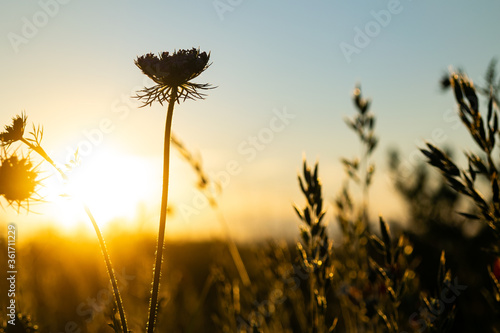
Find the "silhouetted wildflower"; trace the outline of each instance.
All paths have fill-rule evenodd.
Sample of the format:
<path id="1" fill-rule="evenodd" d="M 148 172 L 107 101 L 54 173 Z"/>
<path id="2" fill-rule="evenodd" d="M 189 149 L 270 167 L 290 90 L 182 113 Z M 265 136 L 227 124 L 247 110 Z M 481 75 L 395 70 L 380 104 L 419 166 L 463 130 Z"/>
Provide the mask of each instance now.
<path id="1" fill-rule="evenodd" d="M 170 55 L 169 52 L 163 52 L 159 56 L 149 53 L 136 59 L 135 63 L 141 70 L 146 75 L 157 84 L 152 87 L 140 90 L 136 98 L 145 100 L 143 106 L 150 105 L 157 100 L 161 105 L 165 100 L 168 104 L 165 128 L 164 155 L 164 171 L 162 196 L 160 212 L 160 218 L 157 247 L 154 269 L 148 320 L 146 331 L 150 333 L 154 333 L 157 314 L 161 269 L 163 254 L 163 247 L 166 224 L 166 219 L 168 203 L 168 189 L 169 167 L 170 144 L 172 120 L 175 102 L 179 103 L 179 99 L 203 99 L 204 95 L 198 90 L 205 90 L 213 88 L 208 83 L 202 84 L 190 82 L 210 66 L 209 61 L 210 55 L 205 52 L 200 53 L 199 49 L 193 48 L 189 50 L 179 50 Z"/>
<path id="2" fill-rule="evenodd" d="M 4 132 L 0 133 L 0 140 L 2 145 L 9 145 L 13 143 L 22 139 L 23 137 L 27 119 L 26 115 L 24 113 L 16 116 L 11 120 L 13 120 L 12 125 L 6 125 Z"/>
<path id="3" fill-rule="evenodd" d="M 140 68 L 142 72 L 155 82 L 155 86 L 141 90 L 136 97 L 140 99 L 145 99 L 144 105 L 151 105 L 156 99 L 161 105 L 164 101 L 168 102 L 172 95 L 172 90 L 176 91 L 175 97 L 175 101 L 179 101 L 180 98 L 185 99 L 194 99 L 198 98 L 203 99 L 204 95 L 197 90 L 202 90 L 211 89 L 210 84 L 197 84 L 190 81 L 198 76 L 210 66 L 209 61 L 210 55 L 205 52 L 200 53 L 199 49 L 192 48 L 191 50 L 184 50 L 174 51 L 173 55 L 168 52 L 164 52 L 157 56 L 151 53 L 139 57 L 135 60 L 135 64 Z"/>
<path id="4" fill-rule="evenodd" d="M 29 203 L 29 199 L 34 199 L 34 195 L 36 194 L 36 188 L 39 183 L 37 179 L 39 173 L 28 158 L 12 155 L 12 156 L 2 159 L 0 167 L 0 194 L 6 199 L 9 204 L 17 204 L 20 208 L 23 202 Z"/>

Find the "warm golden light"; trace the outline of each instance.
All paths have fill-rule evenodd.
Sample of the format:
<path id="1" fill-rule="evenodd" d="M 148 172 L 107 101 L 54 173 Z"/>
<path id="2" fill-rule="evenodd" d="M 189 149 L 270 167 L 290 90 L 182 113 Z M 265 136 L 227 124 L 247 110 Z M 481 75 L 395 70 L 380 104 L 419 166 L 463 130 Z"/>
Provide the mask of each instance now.
<path id="1" fill-rule="evenodd" d="M 105 227 L 111 220 L 120 219 L 130 221 L 134 218 L 138 204 L 154 197 L 153 165 L 147 160 L 143 158 L 118 154 L 111 150 L 102 150 L 86 158 L 80 165 L 68 172 L 69 180 L 64 186 L 57 180 L 55 175 L 48 180 L 46 199 L 52 203 L 51 214 L 55 216 L 58 225 L 65 229 L 72 229 L 82 222 L 88 220 L 81 203 L 85 203 L 89 207 L 101 228 Z M 54 186 L 57 181 L 61 184 Z"/>

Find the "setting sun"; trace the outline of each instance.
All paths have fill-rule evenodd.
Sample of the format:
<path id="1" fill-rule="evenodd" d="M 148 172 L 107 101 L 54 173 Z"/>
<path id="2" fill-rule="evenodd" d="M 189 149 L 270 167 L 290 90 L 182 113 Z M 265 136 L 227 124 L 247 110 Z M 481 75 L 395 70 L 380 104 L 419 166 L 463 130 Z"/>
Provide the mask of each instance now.
<path id="1" fill-rule="evenodd" d="M 88 219 L 83 209 L 82 202 L 89 207 L 101 228 L 105 227 L 109 222 L 115 219 L 131 220 L 135 216 L 137 208 L 140 203 L 151 199 L 154 194 L 153 166 L 146 159 L 132 156 L 121 155 L 111 150 L 97 152 L 67 173 L 70 179 L 66 184 L 62 183 L 56 174 L 48 179 L 46 198 L 50 199 L 53 203 L 52 213 L 63 228 L 68 229 L 74 227 L 80 222 Z"/>

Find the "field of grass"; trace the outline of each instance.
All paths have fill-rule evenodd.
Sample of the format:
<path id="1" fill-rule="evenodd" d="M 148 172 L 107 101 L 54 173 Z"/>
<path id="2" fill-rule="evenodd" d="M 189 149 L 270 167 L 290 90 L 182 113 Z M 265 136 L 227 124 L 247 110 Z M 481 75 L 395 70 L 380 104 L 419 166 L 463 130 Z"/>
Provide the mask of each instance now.
<path id="1" fill-rule="evenodd" d="M 69 332 L 106 332 L 113 331 L 108 326 L 113 308 L 113 299 L 98 243 L 90 239 L 69 239 L 48 231 L 35 240 L 17 246 L 18 282 L 18 308 L 24 314 L 30 315 L 39 325 L 42 332 L 64 332 L 70 326 Z M 216 307 L 214 282 L 210 283 L 211 270 L 215 267 L 226 267 L 228 272 L 233 272 L 235 268 L 226 264 L 231 262 L 225 244 L 216 242 L 210 243 L 181 243 L 167 244 L 165 250 L 168 254 L 163 271 L 161 313 L 170 315 L 160 315 L 157 327 L 182 331 L 192 324 L 192 332 L 207 331 L 216 331 L 211 317 Z M 134 234 L 120 234 L 109 237 L 108 245 L 114 264 L 132 330 L 139 332 L 144 325 L 150 292 L 151 272 L 155 242 L 155 236 L 138 236 Z M 1 286 L 2 290 L 7 290 L 7 279 L 2 279 Z M 7 298 L 2 297 L 2 310 L 7 307 Z M 205 285 L 209 288 L 204 300 L 202 294 Z M 2 255 L 6 256 L 4 240 L 2 240 Z M 5 262 L 2 262 L 2 271 L 7 271 Z"/>
<path id="2" fill-rule="evenodd" d="M 162 302 L 158 323 L 158 332 L 209 332 L 232 331 L 226 316 L 236 309 L 227 294 L 237 284 L 242 295 L 240 314 L 233 313 L 234 320 L 244 328 L 246 323 L 258 317 L 283 324 L 282 328 L 274 328 L 265 332 L 302 332 L 299 315 L 305 316 L 306 308 L 298 307 L 307 291 L 307 280 L 297 261 L 293 243 L 276 244 L 272 241 L 239 246 L 253 285 L 247 289 L 242 286 L 225 242 L 205 242 L 167 243 L 161 295 Z M 18 245 L 18 309 L 40 327 L 39 332 L 113 332 L 110 326 L 113 301 L 98 243 L 94 240 L 69 239 L 48 231 L 35 240 Z M 478 250 L 489 236 L 485 233 L 473 239 L 464 238 L 456 229 L 450 228 L 432 236 L 421 237 L 413 236 L 415 268 L 422 290 L 433 293 L 435 288 L 440 250 L 447 247 L 447 258 L 461 285 L 466 285 L 467 289 L 456 299 L 456 320 L 453 332 L 486 332 L 498 320 L 481 294 L 488 290 L 490 283 L 484 269 L 490 259 Z M 114 262 L 131 330 L 135 332 L 143 331 L 149 297 L 155 237 L 132 234 L 119 234 L 108 237 L 108 247 Z M 402 322 L 409 322 L 411 314 L 422 306 L 417 297 L 405 303 L 401 310 Z M 329 301 L 334 305 L 332 311 L 339 311 L 338 295 L 332 295 Z M 7 298 L 1 297 L 2 318 L 6 318 Z M 346 332 L 344 321 L 340 319 L 336 332 Z M 277 303 L 276 309 L 265 309 L 270 299 Z M 1 281 L 0 290 L 8 290 L 5 277 Z M 5 240 L 2 240 L 1 255 L 5 256 Z M 0 270 L 7 271 L 3 261 Z M 282 246 L 286 251 L 279 250 Z"/>

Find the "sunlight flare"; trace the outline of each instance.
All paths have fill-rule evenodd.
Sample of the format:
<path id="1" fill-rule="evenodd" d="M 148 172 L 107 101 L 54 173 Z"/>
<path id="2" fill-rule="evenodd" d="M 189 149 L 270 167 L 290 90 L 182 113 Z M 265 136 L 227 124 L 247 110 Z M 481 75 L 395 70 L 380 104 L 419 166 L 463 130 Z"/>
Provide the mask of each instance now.
<path id="1" fill-rule="evenodd" d="M 48 179 L 51 183 L 46 194 L 47 198 L 54 202 L 52 214 L 56 217 L 58 224 L 66 229 L 77 226 L 80 221 L 85 220 L 85 213 L 78 202 L 83 200 L 93 212 L 100 226 L 104 228 L 112 221 L 117 219 L 132 220 L 137 212 L 137 208 L 140 203 L 148 200 L 153 197 L 155 188 L 151 163 L 144 158 L 127 155 L 121 155 L 109 149 L 98 152 L 91 158 L 87 159 L 80 165 L 75 167 L 68 173 L 69 179 L 65 185 L 56 184 L 58 179 Z"/>

